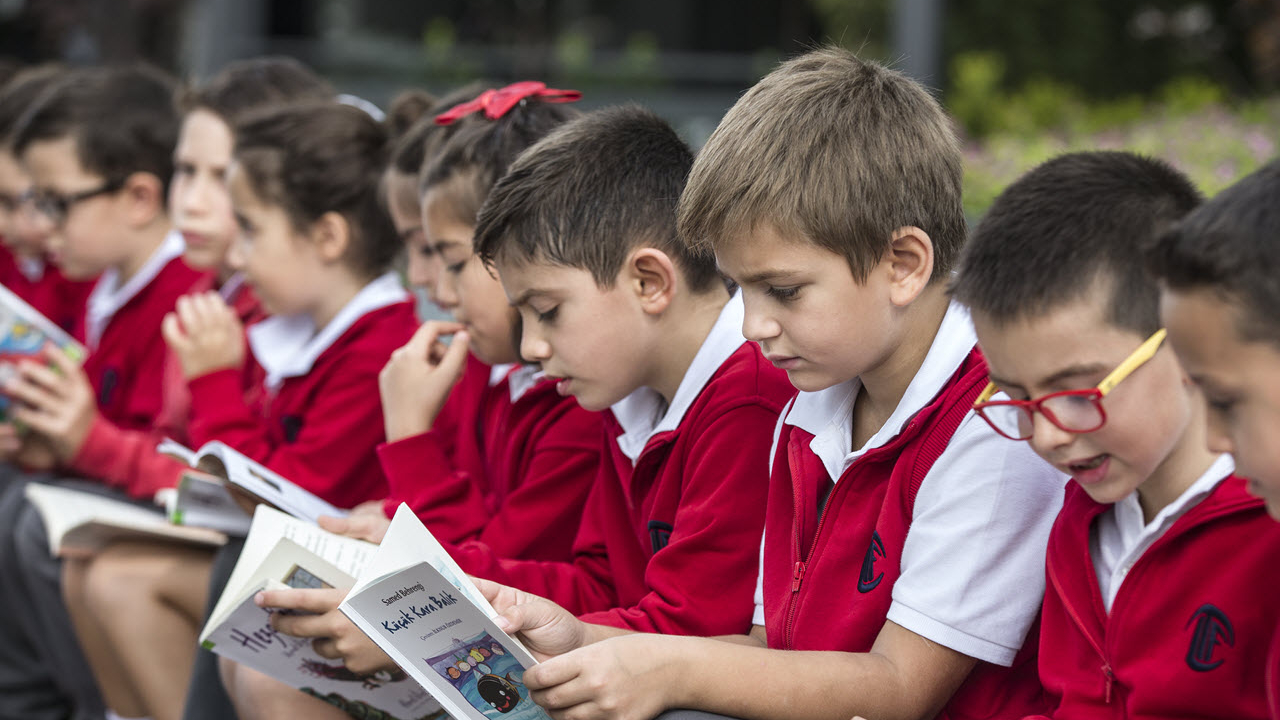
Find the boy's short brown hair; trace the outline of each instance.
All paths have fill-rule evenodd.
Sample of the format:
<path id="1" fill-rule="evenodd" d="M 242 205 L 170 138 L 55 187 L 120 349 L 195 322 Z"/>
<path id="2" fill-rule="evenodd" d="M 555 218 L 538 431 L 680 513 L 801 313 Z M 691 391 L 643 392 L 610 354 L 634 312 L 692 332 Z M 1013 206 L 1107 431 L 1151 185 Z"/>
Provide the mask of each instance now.
<path id="1" fill-rule="evenodd" d="M 477 253 L 486 261 L 535 261 L 588 270 L 600 287 L 612 286 L 632 250 L 641 246 L 655 247 L 672 257 L 692 292 L 704 291 L 720 280 L 711 254 L 688 248 L 676 237 L 675 208 L 693 162 L 692 152 L 666 121 L 651 112 L 633 105 L 595 111 L 565 124 L 521 154 L 489 194 L 478 216 L 474 244 Z"/>
<path id="2" fill-rule="evenodd" d="M 755 85 L 730 109 L 698 156 L 679 206 L 679 235 L 692 246 L 721 246 L 765 223 L 783 234 L 808 240 L 846 258 L 853 275 L 861 282 L 886 252 L 893 231 L 911 225 L 928 232 L 934 248 L 933 281 L 947 276 L 965 239 L 966 227 L 961 200 L 961 154 L 951 123 L 935 99 L 921 85 L 902 74 L 830 46 L 787 61 Z"/>

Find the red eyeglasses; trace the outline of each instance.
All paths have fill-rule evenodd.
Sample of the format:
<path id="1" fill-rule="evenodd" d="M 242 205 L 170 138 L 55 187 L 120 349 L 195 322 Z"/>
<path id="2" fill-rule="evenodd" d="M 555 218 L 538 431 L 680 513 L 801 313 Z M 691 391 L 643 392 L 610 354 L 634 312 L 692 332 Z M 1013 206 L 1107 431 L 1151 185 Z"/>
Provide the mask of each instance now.
<path id="1" fill-rule="evenodd" d="M 1154 356 L 1165 338 L 1166 330 L 1162 328 L 1147 339 L 1094 388 L 1056 392 L 1031 400 L 989 400 L 998 391 L 994 383 L 989 383 L 974 403 L 974 410 L 999 434 L 1012 440 L 1028 440 L 1034 435 L 1034 413 L 1038 412 L 1055 426 L 1067 432 L 1080 434 L 1096 431 L 1105 425 L 1107 417 L 1101 401 L 1117 385 Z"/>

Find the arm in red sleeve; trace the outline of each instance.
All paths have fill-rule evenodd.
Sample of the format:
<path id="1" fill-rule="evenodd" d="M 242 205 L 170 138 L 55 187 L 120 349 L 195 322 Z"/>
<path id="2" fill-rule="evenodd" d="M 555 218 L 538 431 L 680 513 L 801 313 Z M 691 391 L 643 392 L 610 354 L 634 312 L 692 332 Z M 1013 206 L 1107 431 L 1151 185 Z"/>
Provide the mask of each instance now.
<path id="1" fill-rule="evenodd" d="M 549 599 L 575 614 L 607 609 L 617 604 L 605 538 L 605 525 L 614 514 L 608 510 L 610 501 L 600 485 L 619 482 L 614 473 L 602 471 L 606 463 L 601 463 L 602 470 L 594 481 L 574 544 L 574 558 L 572 562 L 561 562 L 505 559 L 497 555 L 490 546 L 483 543 L 471 542 L 444 547 L 467 573 L 525 590 Z"/>
<path id="2" fill-rule="evenodd" d="M 304 488 L 341 507 L 351 507 L 363 501 L 385 497 L 386 485 L 373 452 L 385 437 L 376 375 L 386 358 L 352 354 L 302 378 L 289 378 L 273 402 L 285 403 L 284 392 L 290 389 L 297 435 L 288 443 L 248 407 L 239 388 L 239 370 L 218 371 L 193 379 L 189 384 L 192 395 L 193 420 L 191 430 L 192 441 L 197 445 L 213 440 L 221 441 Z"/>
<path id="3" fill-rule="evenodd" d="M 123 489 L 131 496 L 137 498 L 150 498 L 160 489 L 174 487 L 183 471 L 189 469 L 184 463 L 156 452 L 156 446 L 166 435 L 162 432 L 133 431 L 122 429 L 99 415 L 95 420 L 81 448 L 70 464 L 70 469 L 79 474 L 101 479 L 111 486 Z"/>
<path id="4" fill-rule="evenodd" d="M 644 571 L 648 593 L 632 606 L 584 615 L 584 621 L 647 632 L 709 636 L 746 633 L 750 629 L 768 482 L 768 454 L 779 409 L 776 403 L 745 397 L 750 402 L 722 411 L 704 414 L 708 424 L 687 429 L 698 439 L 683 461 L 688 463 L 679 504 L 668 544 L 653 555 Z"/>
<path id="5" fill-rule="evenodd" d="M 481 492 L 474 477 L 469 473 L 454 467 L 450 451 L 451 439 L 445 431 L 432 430 L 379 446 L 377 450 L 379 461 L 388 481 L 389 496 L 384 506 L 392 516 L 400 502 L 405 502 L 442 543 L 456 543 L 479 534 L 488 519 Z"/>

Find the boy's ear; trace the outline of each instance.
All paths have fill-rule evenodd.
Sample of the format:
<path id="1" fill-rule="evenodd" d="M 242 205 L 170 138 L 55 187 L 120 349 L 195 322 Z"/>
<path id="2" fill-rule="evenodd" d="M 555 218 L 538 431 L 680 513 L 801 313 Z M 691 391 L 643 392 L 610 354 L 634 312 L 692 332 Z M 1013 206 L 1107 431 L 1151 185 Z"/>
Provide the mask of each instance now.
<path id="1" fill-rule="evenodd" d="M 680 280 L 679 272 L 671 258 L 667 254 L 656 248 L 644 247 L 633 252 L 629 257 L 623 271 L 622 281 L 627 283 L 628 289 L 636 295 L 644 311 L 651 315 L 659 315 L 667 309 L 673 300 Z"/>
<path id="2" fill-rule="evenodd" d="M 166 199 L 163 182 L 153 174 L 145 172 L 134 172 L 127 177 L 121 190 L 119 196 L 125 204 L 128 225 L 136 228 L 145 227 L 166 214 Z"/>
<path id="3" fill-rule="evenodd" d="M 316 247 L 322 260 L 332 263 L 341 260 L 348 250 L 351 240 L 350 226 L 345 217 L 339 213 L 330 211 L 323 214 L 313 223 L 310 233 L 310 238 Z"/>
<path id="4" fill-rule="evenodd" d="M 889 273 L 888 281 L 890 293 L 890 300 L 895 306 L 904 307 L 914 301 L 930 282 L 934 264 L 934 253 L 932 241 L 928 234 L 918 227 L 908 226 L 895 230 L 891 237 L 890 247 L 882 263 Z"/>

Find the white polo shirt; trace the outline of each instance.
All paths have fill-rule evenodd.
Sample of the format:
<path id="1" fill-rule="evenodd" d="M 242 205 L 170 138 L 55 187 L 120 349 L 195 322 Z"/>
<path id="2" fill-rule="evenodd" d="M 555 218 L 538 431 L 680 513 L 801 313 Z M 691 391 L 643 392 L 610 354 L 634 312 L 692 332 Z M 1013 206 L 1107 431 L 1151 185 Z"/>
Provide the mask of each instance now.
<path id="1" fill-rule="evenodd" d="M 1027 443 L 1008 440 L 997 434 L 972 411 L 962 421 L 948 445 L 926 475 L 916 497 L 911 524 L 902 553 L 900 577 L 894 585 L 887 618 L 912 632 L 978 660 L 1010 666 L 1041 606 L 1044 589 L 1044 561 L 1049 531 L 1061 505 L 1066 477 L 1038 457 Z M 852 412 L 861 384 L 857 378 L 817 392 L 801 392 L 780 421 L 813 434 L 811 446 L 834 483 L 852 463 L 867 452 L 886 444 L 899 434 L 910 419 L 937 396 L 977 343 L 967 309 L 951 304 L 926 357 L 888 421 L 861 449 L 852 449 Z M 764 625 L 762 571 L 757 583 L 754 624 Z"/>
<path id="2" fill-rule="evenodd" d="M 1223 454 L 1190 486 L 1177 498 L 1158 513 L 1149 524 L 1145 522 L 1143 512 L 1136 491 L 1118 501 L 1098 517 L 1090 535 L 1090 551 L 1105 608 L 1109 612 L 1124 579 L 1138 559 L 1179 519 L 1206 497 L 1234 471 L 1234 461 L 1230 455 Z"/>

